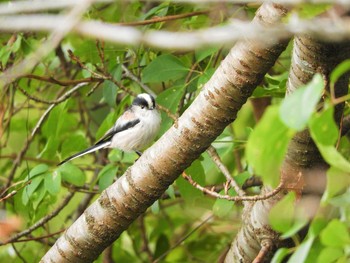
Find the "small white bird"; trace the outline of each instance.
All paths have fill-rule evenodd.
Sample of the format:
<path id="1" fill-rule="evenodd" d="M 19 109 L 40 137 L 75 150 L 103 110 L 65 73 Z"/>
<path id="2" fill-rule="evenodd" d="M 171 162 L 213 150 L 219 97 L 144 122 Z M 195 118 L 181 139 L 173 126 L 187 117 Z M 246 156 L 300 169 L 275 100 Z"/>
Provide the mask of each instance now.
<path id="1" fill-rule="evenodd" d="M 61 165 L 71 160 L 103 148 L 117 148 L 126 152 L 136 151 L 140 156 L 141 154 L 140 150 L 149 144 L 157 135 L 160 127 L 161 119 L 160 114 L 156 108 L 156 105 L 154 97 L 146 93 L 141 93 L 133 101 L 131 106 L 118 118 L 114 126 L 106 132 L 104 136 L 94 145 L 86 149 L 67 158 L 57 165 Z"/>

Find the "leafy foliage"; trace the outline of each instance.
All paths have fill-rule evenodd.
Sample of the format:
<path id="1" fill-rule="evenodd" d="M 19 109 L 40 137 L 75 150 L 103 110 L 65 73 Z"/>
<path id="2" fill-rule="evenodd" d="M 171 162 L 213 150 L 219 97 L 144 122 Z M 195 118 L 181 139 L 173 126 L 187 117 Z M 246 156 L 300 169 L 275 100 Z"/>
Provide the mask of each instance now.
<path id="1" fill-rule="evenodd" d="M 22 238 L 24 242 L 0 246 L 0 261 L 5 262 L 22 262 L 21 257 L 30 262 L 39 261 L 48 244 L 52 244 L 60 233 L 71 224 L 96 196 L 111 184 L 138 158 L 135 153 L 122 153 L 116 150 L 91 154 L 58 167 L 59 161 L 97 141 L 112 125 L 132 100 L 131 94 L 143 92 L 138 82 L 126 77 L 122 64 L 141 82 L 148 85 L 157 96 L 157 103 L 173 114 L 180 115 L 187 109 L 203 86 L 211 77 L 228 51 L 226 47 L 206 47 L 192 52 L 155 50 L 145 46 L 118 46 L 68 34 L 55 49 L 32 70 L 31 74 L 18 79 L 0 91 L 0 172 L 0 187 L 5 185 L 14 165 L 18 165 L 8 192 L 15 191 L 14 196 L 1 203 L 6 214 L 19 216 L 23 223 L 21 230 L 26 229 L 55 210 L 70 192 L 75 192 L 74 197 L 57 216 Z M 213 144 L 235 181 L 241 186 L 254 174 L 260 176 L 266 185 L 278 186 L 281 165 L 291 139 L 296 132 L 308 128 L 318 148 L 330 167 L 327 173 L 327 188 L 321 201 L 335 212 L 332 219 L 320 213 L 311 223 L 309 232 L 304 240 L 299 240 L 296 233 L 308 223 L 295 208 L 296 197 L 291 193 L 272 209 L 270 216 L 271 226 L 282 234 L 283 238 L 292 238 L 298 241 L 293 249 L 283 248 L 277 251 L 272 262 L 281 262 L 290 256 L 289 262 L 345 262 L 349 256 L 349 215 L 350 185 L 349 140 L 346 136 L 339 142 L 339 129 L 333 120 L 334 105 L 327 98 L 321 108 L 318 103 L 324 94 L 324 80 L 317 74 L 312 82 L 281 100 L 285 93 L 291 54 L 290 45 L 253 94 L 254 98 L 273 97 L 272 103 L 258 124 L 254 118 L 252 106 L 249 102 L 241 109 L 235 123 L 228 126 Z M 233 202 L 206 196 L 180 176 L 161 198 L 112 245 L 111 256 L 115 262 L 145 262 L 158 259 L 162 262 L 214 262 L 225 251 L 241 223 L 241 207 Z M 84 17 L 118 23 L 147 22 L 138 26 L 144 30 L 190 31 L 226 23 L 235 12 L 227 2 L 221 10 L 214 4 L 206 7 L 213 10 L 210 15 L 190 14 L 196 11 L 207 11 L 201 6 L 168 2 L 119 1 L 107 4 L 99 3 L 90 8 Z M 0 69 L 4 71 L 17 64 L 40 47 L 48 34 L 38 33 L 0 34 Z M 214 189 L 221 194 L 237 195 L 233 189 L 227 189 L 225 177 L 209 156 L 205 153 L 185 171 L 198 183 Z M 301 5 L 299 12 L 305 17 L 311 17 L 327 9 L 330 5 Z M 334 70 L 330 77 L 331 87 L 350 68 L 348 60 Z M 166 132 L 174 121 L 162 111 L 162 125 L 159 137 Z M 83 80 L 88 82 L 62 102 L 57 99 Z M 253 6 L 241 8 L 242 14 L 250 18 L 257 8 Z M 32 140 L 31 134 L 42 117 L 43 121 Z M 24 152 L 21 164 L 16 164 L 17 154 Z M 84 66 L 83 69 L 69 53 L 69 49 Z M 95 80 L 95 74 L 103 75 L 107 79 Z M 174 18 L 170 21 L 156 21 L 166 17 Z M 36 238 L 45 242 L 28 242 Z M 188 15 L 174 19 L 179 13 Z M 48 107 L 52 107 L 48 114 L 44 116 Z M 96 262 L 103 262 L 102 254 Z M 249 191 L 256 193 L 257 187 Z"/>

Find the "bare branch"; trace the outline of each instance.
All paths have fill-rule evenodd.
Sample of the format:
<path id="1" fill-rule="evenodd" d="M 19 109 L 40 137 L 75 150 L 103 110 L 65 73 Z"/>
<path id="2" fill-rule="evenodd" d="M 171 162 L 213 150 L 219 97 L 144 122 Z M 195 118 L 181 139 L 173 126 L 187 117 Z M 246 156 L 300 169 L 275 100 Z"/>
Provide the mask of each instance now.
<path id="1" fill-rule="evenodd" d="M 10 3 L 0 3 L 0 15 L 20 13 L 33 12 L 47 11 L 52 10 L 56 10 L 68 8 L 83 2 L 83 0 L 77 0 L 73 1 L 69 0 L 62 0 L 58 1 L 52 0 L 38 0 L 34 1 L 14 1 Z M 296 5 L 304 3 L 313 4 L 329 3 L 330 4 L 337 4 L 345 7 L 350 5 L 349 1 L 345 0 L 276 0 L 273 2 L 280 4 L 291 4 Z M 269 2 L 266 0 L 222 0 L 219 2 L 226 3 L 244 4 L 253 3 L 260 3 Z M 212 3 L 216 3 L 218 0 L 173 0 L 169 2 L 178 3 L 190 3 L 197 4 Z M 95 0 L 94 3 L 113 3 L 113 0 Z M 156 2 L 156 0 L 148 0 L 148 2 Z M 130 3 L 133 0 L 129 0 Z"/>
<path id="2" fill-rule="evenodd" d="M 213 146 L 210 146 L 207 150 L 207 152 L 217 166 L 224 175 L 226 179 L 230 184 L 239 196 L 244 196 L 246 195 L 244 191 L 240 188 L 234 179 L 232 178 L 230 173 L 227 168 L 222 162 L 216 150 Z"/>
<path id="3" fill-rule="evenodd" d="M 38 80 L 55 84 L 62 86 L 69 86 L 76 85 L 81 83 L 94 82 L 99 82 L 103 81 L 103 79 L 90 77 L 90 78 L 79 79 L 65 80 L 58 80 L 53 77 L 48 77 L 40 76 L 32 74 L 28 74 L 21 77 L 25 78 L 34 79 Z"/>
<path id="4" fill-rule="evenodd" d="M 112 42 L 119 44 L 132 45 L 138 45 L 143 43 L 154 47 L 166 49 L 193 50 L 202 46 L 213 45 L 226 45 L 234 43 L 239 40 L 246 39 L 257 40 L 267 44 L 271 43 L 274 41 L 287 38 L 293 35 L 300 35 L 307 34 L 316 38 L 326 40 L 339 41 L 350 37 L 350 18 L 343 18 L 335 20 L 331 18 L 316 18 L 309 20 L 300 19 L 295 13 L 286 24 L 279 24 L 268 26 L 268 27 L 253 25 L 248 22 L 237 20 L 233 20 L 227 25 L 189 32 L 150 31 L 144 32 L 133 27 L 127 26 L 121 26 L 92 20 L 78 23 L 71 27 L 72 30 L 82 35 Z M 23 15 L 19 16 L 4 16 L 0 18 L 0 31 L 7 32 L 11 32 L 20 30 L 37 31 L 52 31 L 57 29 L 57 25 L 63 23 L 65 17 L 61 15 Z"/>
<path id="5" fill-rule="evenodd" d="M 261 248 L 258 254 L 252 263 L 261 263 L 265 262 L 267 254 L 270 253 L 273 247 L 273 245 L 272 240 L 268 239 L 264 239 L 261 243 Z"/>
<path id="6" fill-rule="evenodd" d="M 281 183 L 273 190 L 262 195 L 248 196 L 237 196 L 223 195 L 211 190 L 204 187 L 200 185 L 192 179 L 192 177 L 183 172 L 182 175 L 184 179 L 185 179 L 195 187 L 199 190 L 206 194 L 219 199 L 225 199 L 225 200 L 237 202 L 238 201 L 251 201 L 255 202 L 256 201 L 269 199 L 279 193 L 284 187 L 283 183 Z"/>

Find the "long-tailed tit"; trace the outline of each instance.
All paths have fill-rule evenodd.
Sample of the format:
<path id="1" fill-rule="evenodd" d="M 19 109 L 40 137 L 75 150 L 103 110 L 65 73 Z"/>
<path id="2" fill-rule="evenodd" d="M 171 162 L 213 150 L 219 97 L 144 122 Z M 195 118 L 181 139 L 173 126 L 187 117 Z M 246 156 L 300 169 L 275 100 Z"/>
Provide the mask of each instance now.
<path id="1" fill-rule="evenodd" d="M 136 151 L 140 155 L 140 150 L 149 144 L 156 136 L 159 130 L 161 121 L 160 114 L 156 108 L 156 105 L 154 97 L 146 93 L 141 93 L 133 101 L 131 106 L 119 117 L 112 128 L 108 130 L 104 136 L 94 145 L 81 152 L 75 154 L 62 161 L 59 165 L 76 158 L 103 148 L 117 148 L 126 152 Z"/>

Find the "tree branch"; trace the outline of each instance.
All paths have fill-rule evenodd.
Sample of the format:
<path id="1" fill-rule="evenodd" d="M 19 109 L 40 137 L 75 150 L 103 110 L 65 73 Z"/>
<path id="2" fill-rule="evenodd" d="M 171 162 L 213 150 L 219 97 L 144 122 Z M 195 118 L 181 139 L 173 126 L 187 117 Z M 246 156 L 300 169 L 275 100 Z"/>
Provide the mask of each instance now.
<path id="1" fill-rule="evenodd" d="M 225 199 L 225 200 L 237 202 L 242 201 L 248 201 L 255 202 L 261 200 L 265 200 L 270 198 L 276 195 L 282 190 L 284 189 L 284 186 L 282 182 L 273 190 L 262 195 L 249 196 L 243 195 L 245 196 L 237 196 L 223 195 L 211 190 L 204 187 L 200 185 L 192 179 L 192 177 L 183 172 L 182 175 L 189 183 L 199 190 L 208 195 L 219 199 Z"/>
<path id="2" fill-rule="evenodd" d="M 42 259 L 43 262 L 52 260 L 59 261 L 68 258 L 76 263 L 92 261 L 122 233 L 140 214 L 144 213 L 149 206 L 154 203 L 184 170 L 206 150 L 215 139 L 236 117 L 238 111 L 273 64 L 287 45 L 288 40 L 265 49 L 258 41 L 244 41 L 237 44 L 230 52 L 190 106 L 177 121 L 160 139 L 144 152 L 140 158 L 114 183 L 101 193 L 100 197 L 74 222 Z M 258 25 L 261 23 L 270 25 L 276 22 L 286 14 L 286 10 L 280 6 L 267 4 L 260 8 L 253 23 Z"/>

